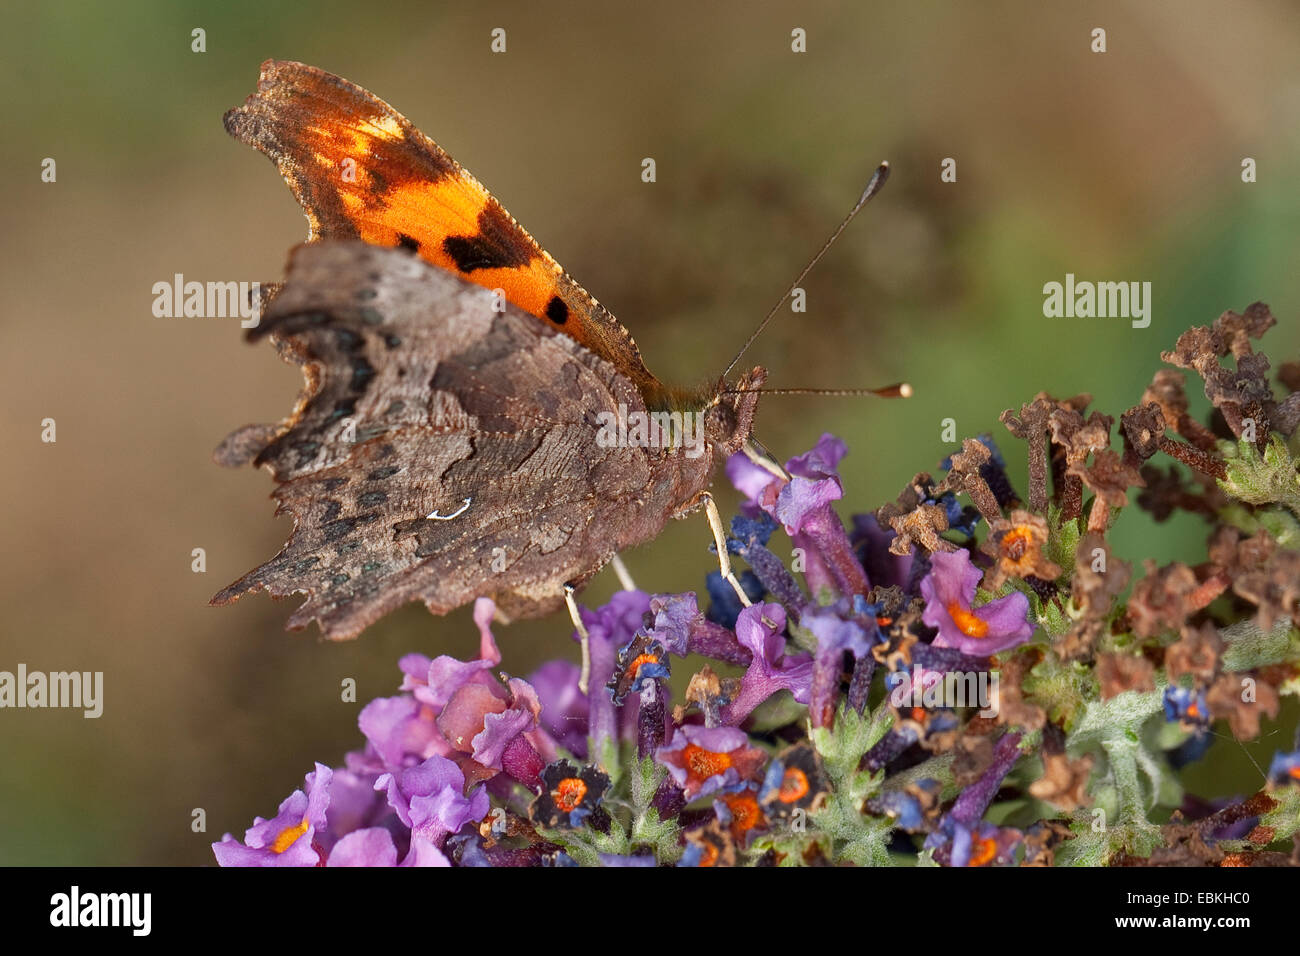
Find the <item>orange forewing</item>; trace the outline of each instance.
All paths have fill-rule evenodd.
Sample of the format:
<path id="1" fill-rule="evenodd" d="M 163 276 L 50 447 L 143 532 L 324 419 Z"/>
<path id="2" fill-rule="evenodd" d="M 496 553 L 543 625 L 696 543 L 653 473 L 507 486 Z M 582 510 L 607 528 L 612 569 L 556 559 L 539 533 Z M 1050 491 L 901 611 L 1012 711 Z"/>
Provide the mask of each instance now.
<path id="1" fill-rule="evenodd" d="M 555 262 L 478 181 L 392 107 L 360 87 L 334 75 L 300 63 L 269 60 L 263 64 L 257 92 L 224 116 L 227 132 L 271 157 L 303 208 L 310 224 L 309 240 L 355 237 L 376 245 L 407 245 L 429 262 L 484 287 L 503 290 L 506 300 L 563 332 L 608 361 L 649 396 L 663 388 L 644 365 L 634 341 L 621 324 Z"/>

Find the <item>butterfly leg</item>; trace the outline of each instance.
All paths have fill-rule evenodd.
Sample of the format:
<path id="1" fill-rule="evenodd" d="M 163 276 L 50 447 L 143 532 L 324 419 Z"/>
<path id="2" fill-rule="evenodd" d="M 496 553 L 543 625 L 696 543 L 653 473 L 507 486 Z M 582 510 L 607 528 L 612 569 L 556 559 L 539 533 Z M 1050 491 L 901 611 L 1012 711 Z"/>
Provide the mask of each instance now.
<path id="1" fill-rule="evenodd" d="M 580 638 L 582 663 L 578 687 L 582 694 L 588 695 L 590 675 L 590 649 L 589 634 L 582 621 L 575 598 L 576 589 L 570 584 L 565 583 L 564 588 L 565 600 L 571 619 Z"/>
<path id="2" fill-rule="evenodd" d="M 731 584 L 743 606 L 748 607 L 752 604 L 739 580 L 733 572 L 728 551 L 727 552 L 724 526 L 718 509 L 712 496 L 708 491 L 700 492 L 699 500 L 703 503 L 707 519 L 713 535 L 722 576 Z"/>

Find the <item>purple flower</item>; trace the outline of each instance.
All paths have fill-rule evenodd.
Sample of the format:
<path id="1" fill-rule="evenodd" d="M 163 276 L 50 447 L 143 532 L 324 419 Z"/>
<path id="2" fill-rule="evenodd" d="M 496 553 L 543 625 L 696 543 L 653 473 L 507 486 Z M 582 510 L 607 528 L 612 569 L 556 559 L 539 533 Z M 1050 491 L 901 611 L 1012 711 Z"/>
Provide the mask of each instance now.
<path id="1" fill-rule="evenodd" d="M 396 769 L 436 754 L 449 754 L 451 750 L 434 723 L 435 711 L 412 696 L 404 694 L 399 696 L 375 699 L 366 704 L 358 718 L 358 726 L 367 739 L 370 751 L 376 757 L 379 770 Z"/>
<path id="2" fill-rule="evenodd" d="M 589 703 L 589 733 L 593 748 L 588 757 L 598 761 L 603 759 L 601 749 L 609 742 L 618 742 L 621 727 L 627 727 L 629 736 L 635 738 L 637 725 L 636 714 L 639 703 L 636 699 L 629 700 L 621 709 L 614 704 L 606 687 L 615 670 L 620 649 L 632 641 L 641 627 L 643 618 L 650 608 L 650 596 L 642 591 L 617 591 L 607 604 L 595 609 L 581 608 L 582 620 L 588 632 L 591 661 L 590 687 L 594 690 Z M 624 720 L 620 723 L 620 709 Z"/>
<path id="3" fill-rule="evenodd" d="M 400 820 L 411 832 L 411 848 L 403 865 L 448 865 L 441 851 L 441 847 L 447 836 L 456 832 L 467 823 L 480 821 L 489 809 L 488 795 L 483 787 L 477 787 L 469 797 L 464 794 L 465 776 L 457 765 L 445 757 L 433 756 L 420 765 L 380 776 L 374 784 L 376 791 L 386 791 L 389 802 Z"/>
<path id="4" fill-rule="evenodd" d="M 820 607 L 808 611 L 800 621 L 817 639 L 817 649 L 814 660 L 811 693 L 809 703 L 813 727 L 828 727 L 833 721 L 835 699 L 838 694 L 845 652 L 851 653 L 854 661 L 869 655 L 873 640 L 859 621 L 843 617 L 832 607 Z"/>
<path id="5" fill-rule="evenodd" d="M 779 492 L 771 514 L 785 526 L 788 535 L 794 536 L 802 530 L 805 521 L 843 496 L 843 488 L 836 469 L 839 463 L 848 452 L 844 441 L 826 432 L 810 452 L 791 458 L 785 465 L 792 478 Z"/>
<path id="6" fill-rule="evenodd" d="M 321 855 L 314 843 L 316 832 L 326 827 L 326 813 L 330 800 L 330 787 L 333 771 L 317 762 L 315 771 L 306 776 L 303 790 L 297 790 L 282 802 L 276 816 L 270 819 L 256 818 L 253 826 L 247 830 L 242 844 L 227 832 L 221 841 L 212 845 L 219 866 L 317 866 L 321 861 Z"/>
<path id="7" fill-rule="evenodd" d="M 758 705 L 782 689 L 789 690 L 797 702 L 807 704 L 812 677 L 812 662 L 809 655 L 786 655 L 786 640 L 782 635 L 786 621 L 785 611 L 779 604 L 760 604 L 744 609 L 737 619 L 736 636 L 740 644 L 751 652 L 752 660 L 741 680 L 740 687 L 733 700 L 722 709 L 723 723 L 735 726 L 743 722 Z"/>
<path id="8" fill-rule="evenodd" d="M 702 618 L 694 592 L 686 592 L 681 594 L 657 595 L 651 598 L 649 611 L 655 616 L 651 630 L 656 640 L 670 653 L 684 658 L 690 651 L 692 632 Z"/>
<path id="9" fill-rule="evenodd" d="M 995 865 L 1008 865 L 1015 862 L 1015 852 L 1023 840 L 1023 834 L 1017 829 L 1000 827 L 981 821 L 971 826 L 959 825 L 954 826 L 950 841 L 936 849 L 933 859 L 940 864 L 955 867 L 973 867 Z"/>
<path id="10" fill-rule="evenodd" d="M 369 743 L 365 753 L 348 755 L 351 769 L 394 772 L 420 763 L 435 755 L 455 759 L 477 780 L 487 780 L 502 771 L 535 790 L 539 783 L 537 773 L 555 754 L 555 740 L 538 725 L 542 705 L 534 688 L 526 681 L 512 677 L 503 685 L 492 672 L 502 659 L 489 626 L 496 609 L 491 599 L 481 598 L 475 603 L 474 618 L 480 630 L 480 657 L 466 663 L 445 655 L 432 659 L 414 653 L 401 658 L 403 695 L 371 701 L 363 710 L 358 722 Z"/>
<path id="11" fill-rule="evenodd" d="M 897 535 L 891 528 L 882 528 L 874 514 L 857 514 L 852 517 L 853 527 L 852 542 L 857 549 L 869 579 L 877 587 L 897 586 L 909 594 L 909 585 L 913 584 L 912 573 L 916 552 L 898 556 L 888 550 Z"/>
<path id="12" fill-rule="evenodd" d="M 729 457 L 725 465 L 725 470 L 728 480 L 747 499 L 747 503 L 754 511 L 762 507 L 761 502 L 768 487 L 774 483 L 783 483 L 783 479 L 755 463 L 742 452 L 738 452 Z"/>
<path id="13" fill-rule="evenodd" d="M 751 661 L 751 652 L 738 641 L 734 631 L 710 620 L 699 610 L 695 592 L 686 592 L 679 595 L 658 595 L 651 600 L 650 608 L 655 617 L 651 633 L 664 649 L 679 657 L 695 654 L 741 666 L 748 666 Z"/>
<path id="14" fill-rule="evenodd" d="M 1028 620 L 1029 604 L 1026 595 L 1016 592 L 975 608 L 970 605 L 983 574 L 972 565 L 967 550 L 935 553 L 931 557 L 931 571 L 921 581 L 921 593 L 926 603 L 922 617 L 923 623 L 939 629 L 934 646 L 954 648 L 975 656 L 987 656 L 1023 644 L 1032 634 L 1035 626 Z"/>
<path id="15" fill-rule="evenodd" d="M 391 867 L 397 865 L 398 852 L 391 833 L 384 828 L 374 827 L 351 832 L 339 840 L 330 854 L 326 865 L 330 867 Z"/>
<path id="16" fill-rule="evenodd" d="M 961 792 L 951 808 L 940 821 L 938 830 L 927 838 L 924 846 L 935 849 L 934 859 L 943 865 L 958 866 L 976 866 L 1011 862 L 1013 853 L 1022 836 L 1017 830 L 998 828 L 981 820 L 1005 778 L 1020 757 L 1019 745 L 1023 735 L 1018 732 L 1007 732 L 995 742 L 992 762 L 977 780 Z"/>
<path id="17" fill-rule="evenodd" d="M 760 510 L 782 522 L 796 548 L 803 552 L 804 574 L 815 600 L 868 593 L 869 584 L 842 524 L 830 504 L 842 497 L 843 488 L 835 469 L 848 450 L 841 440 L 828 433 L 823 435 L 811 451 L 788 461 L 789 481 L 774 476 L 750 462 L 743 454 L 733 455 L 727 464 L 728 477 L 748 499 L 744 509 L 751 513 Z"/>
<path id="18" fill-rule="evenodd" d="M 329 801 L 326 813 L 326 826 L 315 833 L 315 844 L 331 858 L 338 843 L 356 831 L 371 828 L 385 829 L 393 836 L 401 835 L 401 825 L 392 809 L 382 795 L 375 792 L 374 785 L 377 773 L 358 773 L 348 769 L 334 769 L 329 788 Z"/>
<path id="19" fill-rule="evenodd" d="M 569 660 L 552 660 L 544 664 L 529 676 L 528 681 L 535 689 L 541 705 L 540 724 L 559 746 L 580 758 L 587 756 L 587 740 L 590 705 L 588 698 L 579 691 L 580 667 Z"/>
<path id="20" fill-rule="evenodd" d="M 707 728 L 697 725 L 687 725 L 677 730 L 669 744 L 659 748 L 655 755 L 656 759 L 667 768 L 674 782 L 682 788 L 688 801 L 752 779 L 767 758 L 762 750 L 749 746 L 747 734 L 734 727 Z"/>
<path id="21" fill-rule="evenodd" d="M 480 658 L 466 663 L 444 654 L 430 661 L 425 655 L 412 654 L 402 658 L 400 666 L 406 676 L 400 689 L 412 692 L 416 700 L 440 711 L 461 687 L 471 683 L 489 686 L 496 684 L 491 671 L 501 662 L 501 655 L 490 628 L 496 605 L 488 598 L 478 598 L 474 604 L 473 618 L 480 631 Z"/>

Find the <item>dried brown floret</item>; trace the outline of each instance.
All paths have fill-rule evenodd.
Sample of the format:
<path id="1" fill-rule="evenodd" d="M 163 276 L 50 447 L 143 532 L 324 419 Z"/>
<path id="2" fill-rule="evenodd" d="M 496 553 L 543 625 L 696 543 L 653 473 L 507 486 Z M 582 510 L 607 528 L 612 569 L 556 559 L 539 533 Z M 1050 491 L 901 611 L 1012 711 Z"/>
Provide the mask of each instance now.
<path id="1" fill-rule="evenodd" d="M 1226 465 L 1221 459 L 1207 451 L 1194 446 L 1172 440 L 1164 434 L 1165 420 L 1159 405 L 1152 401 L 1129 408 L 1120 419 L 1125 441 L 1125 461 L 1131 464 L 1136 460 L 1146 461 L 1158 451 L 1162 451 L 1196 471 L 1219 478 L 1226 478 Z"/>
<path id="2" fill-rule="evenodd" d="M 891 554 L 909 555 L 915 543 L 930 552 L 955 550 L 955 545 L 940 538 L 940 534 L 949 528 L 946 510 L 927 501 L 935 495 L 935 487 L 930 474 L 922 472 L 917 474 L 893 503 L 888 503 L 876 510 L 876 518 L 880 526 L 893 529 L 896 535 L 889 548 Z"/>
<path id="3" fill-rule="evenodd" d="M 1212 623 L 1207 622 L 1197 626 L 1184 626 L 1179 640 L 1167 648 L 1164 660 L 1166 671 L 1171 681 L 1176 682 L 1185 675 L 1190 675 L 1197 685 L 1208 685 L 1218 672 L 1223 645 L 1217 629 Z"/>
<path id="4" fill-rule="evenodd" d="M 1176 511 L 1186 511 L 1210 519 L 1216 518 L 1220 510 L 1226 503 L 1226 498 L 1214 483 L 1202 483 L 1200 491 L 1194 490 L 1192 483 L 1185 479 L 1178 468 L 1171 465 L 1167 470 L 1151 464 L 1145 464 L 1140 470 L 1145 486 L 1136 499 L 1140 508 L 1149 512 L 1157 522 L 1164 522 Z"/>
<path id="5" fill-rule="evenodd" d="M 1154 666 L 1151 661 L 1144 657 L 1127 653 L 1102 654 L 1097 660 L 1096 673 L 1100 686 L 1100 695 L 1102 700 L 1107 700 L 1127 691 L 1149 692 L 1155 689 L 1154 678 Z"/>
<path id="6" fill-rule="evenodd" d="M 1049 753 L 1043 752 L 1044 774 L 1030 785 L 1029 791 L 1032 796 L 1050 803 L 1063 812 L 1070 812 L 1082 806 L 1090 805 L 1091 801 L 1085 791 L 1090 778 L 1094 757 L 1088 753 L 1072 761 L 1065 753 Z"/>
<path id="7" fill-rule="evenodd" d="M 1180 629 L 1192 613 L 1199 609 L 1192 606 L 1190 599 L 1198 584 L 1196 576 L 1191 568 L 1178 561 L 1157 569 L 1155 561 L 1147 560 L 1144 564 L 1145 576 L 1137 582 L 1128 604 L 1128 615 L 1134 634 L 1142 638 L 1152 638 L 1168 631 Z"/>
<path id="8" fill-rule="evenodd" d="M 1042 549 L 1047 543 L 1049 530 L 1045 518 L 1019 508 L 1012 512 L 1009 519 L 1002 518 L 990 523 L 990 533 L 980 548 L 994 559 L 994 566 L 986 572 L 985 587 L 996 591 L 1010 578 L 1024 579 L 1032 576 L 1045 581 L 1053 581 L 1061 575 L 1062 569 L 1043 554 Z"/>
<path id="9" fill-rule="evenodd" d="M 1127 503 L 1127 488 L 1142 485 L 1143 480 L 1136 466 L 1115 452 L 1105 449 L 1094 453 L 1092 465 L 1071 464 L 1068 470 L 1070 474 L 1078 477 L 1096 495 L 1088 520 L 1088 531 L 1103 533 L 1109 526 L 1111 508 L 1123 508 Z"/>
<path id="10" fill-rule="evenodd" d="M 1040 395 L 1033 401 L 1022 406 L 1018 417 L 1009 409 L 1002 412 L 1000 420 L 1014 436 L 1028 442 L 1029 508 L 1037 513 L 1045 513 L 1048 505 L 1047 485 L 1048 463 L 1048 419 L 1053 405 Z"/>
<path id="11" fill-rule="evenodd" d="M 1257 442 L 1263 444 L 1271 427 L 1289 436 L 1300 422 L 1300 401 L 1291 396 L 1281 403 L 1275 401 L 1268 379 L 1269 361 L 1264 355 L 1253 351 L 1249 340 L 1259 336 L 1276 322 L 1266 304 L 1256 302 L 1240 314 L 1229 311 L 1222 314 L 1212 328 L 1196 327 L 1180 336 L 1173 350 L 1162 353 L 1163 360 L 1179 367 L 1198 371 L 1205 383 L 1205 394 L 1237 438 L 1248 437 L 1252 431 Z M 1219 358 L 1232 355 L 1234 368 L 1229 368 L 1220 363 Z"/>
<path id="12" fill-rule="evenodd" d="M 1141 398 L 1143 403 L 1154 403 L 1159 407 L 1165 424 L 1202 451 L 1213 452 L 1216 447 L 1216 439 L 1212 431 L 1189 415 L 1189 405 L 1184 388 L 1185 380 L 1183 373 L 1172 369 L 1158 370 Z"/>
<path id="13" fill-rule="evenodd" d="M 685 693 L 686 704 L 698 706 L 703 715 L 706 727 L 715 727 L 721 724 L 720 711 L 723 706 L 734 698 L 739 688 L 739 680 L 735 678 L 721 678 L 706 664 L 692 676 Z"/>
<path id="14" fill-rule="evenodd" d="M 963 491 L 968 495 L 983 518 L 991 524 L 1003 516 L 997 498 L 981 473 L 982 469 L 991 459 L 991 452 L 987 446 L 976 439 L 966 438 L 963 442 L 963 450 L 951 456 L 949 474 L 935 491 Z"/>
<path id="15" fill-rule="evenodd" d="M 1095 531 L 1082 536 L 1076 548 L 1075 570 L 1072 581 L 1072 602 L 1076 610 L 1074 623 L 1070 631 L 1056 642 L 1055 648 L 1058 654 L 1065 660 L 1087 658 L 1098 639 L 1106 632 L 1108 619 L 1115 601 L 1127 586 L 1131 576 L 1131 567 L 1128 563 L 1111 558 L 1103 536 Z"/>
<path id="16" fill-rule="evenodd" d="M 1261 718 L 1266 715 L 1271 719 L 1277 719 L 1280 703 L 1278 693 L 1270 683 L 1258 675 L 1242 673 L 1227 673 L 1220 676 L 1209 688 L 1206 697 L 1212 716 L 1216 719 L 1227 719 L 1233 735 L 1239 740 L 1253 739 L 1259 734 Z"/>
<path id="17" fill-rule="evenodd" d="M 1159 405 L 1153 402 L 1145 402 L 1128 409 L 1121 417 L 1121 427 L 1125 440 L 1126 450 L 1130 450 L 1142 461 L 1149 459 L 1160 449 L 1160 440 L 1164 434 L 1165 421 Z"/>
<path id="18" fill-rule="evenodd" d="M 1009 656 L 1001 662 L 999 669 L 999 706 L 997 717 L 999 724 L 1031 730 L 1043 727 L 1046 721 L 1046 713 L 1043 708 L 1024 699 L 1023 679 L 1038 661 L 1040 652 L 1035 649 Z"/>
<path id="19" fill-rule="evenodd" d="M 975 783 L 993 762 L 993 741 L 986 735 L 967 734 L 958 739 L 955 746 L 951 770 L 956 785 L 965 788 Z"/>
<path id="20" fill-rule="evenodd" d="M 1256 621 L 1261 630 L 1271 631 L 1279 619 L 1300 620 L 1300 552 L 1278 548 L 1257 568 L 1237 575 L 1232 582 L 1234 593 L 1257 606 Z"/>
<path id="21" fill-rule="evenodd" d="M 1021 865 L 1032 867 L 1049 867 L 1054 865 L 1055 850 L 1062 842 L 1074 838 L 1075 834 L 1066 823 L 1056 820 L 1042 820 L 1025 829 L 1024 838 L 1025 854 Z"/>
<path id="22" fill-rule="evenodd" d="M 912 512 L 889 519 L 889 525 L 897 535 L 890 544 L 889 551 L 894 554 L 903 555 L 910 554 L 915 543 L 929 552 L 955 551 L 957 546 L 941 538 L 940 534 L 949 527 L 946 511 L 938 505 L 926 503 L 918 505 Z"/>
<path id="23" fill-rule="evenodd" d="M 1063 518 L 1072 519 L 1081 514 L 1083 481 L 1078 470 L 1084 466 L 1090 454 L 1108 449 L 1110 441 L 1110 428 L 1113 423 L 1113 418 L 1094 411 L 1086 420 L 1082 414 L 1086 404 L 1079 406 L 1075 404 L 1091 397 L 1080 396 L 1055 408 L 1049 417 L 1049 427 L 1052 441 L 1059 453 L 1053 457 L 1053 466 Z"/>

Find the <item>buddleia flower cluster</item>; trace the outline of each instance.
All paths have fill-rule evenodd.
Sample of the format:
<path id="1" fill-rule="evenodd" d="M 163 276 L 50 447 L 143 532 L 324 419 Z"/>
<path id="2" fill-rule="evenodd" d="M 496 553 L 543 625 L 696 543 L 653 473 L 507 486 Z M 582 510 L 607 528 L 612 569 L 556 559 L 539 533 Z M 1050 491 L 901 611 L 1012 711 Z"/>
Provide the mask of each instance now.
<path id="1" fill-rule="evenodd" d="M 1138 403 L 1114 420 L 1081 395 L 1059 400 L 1044 392 L 1001 420 L 1028 464 L 1025 495 L 1013 486 L 994 435 L 971 437 L 932 474 L 917 473 L 894 502 L 842 522 L 837 510 L 846 445 L 831 434 L 781 468 L 738 454 L 726 474 L 744 498 L 726 546 L 743 566 L 739 592 L 715 571 L 698 595 L 623 591 L 581 614 L 590 645 L 591 693 L 580 692 L 577 664 L 555 659 L 522 679 L 503 670 L 488 598 L 474 606 L 481 647 L 475 660 L 407 655 L 397 695 L 370 701 L 358 718 L 365 744 L 335 769 L 319 763 L 273 817 L 213 846 L 219 864 L 244 866 L 1295 865 L 1300 857 L 1300 740 L 1278 722 L 1282 698 L 1300 688 L 1300 483 L 1293 439 L 1300 417 L 1300 362 L 1281 366 L 1275 393 L 1268 359 L 1252 345 L 1275 321 L 1266 306 L 1257 304 L 1182 335 Z M 1203 757 L 1216 737 L 1255 738 L 1266 729 L 1280 744 L 1256 792 L 1225 800 L 1185 792 L 1179 771 Z M 1130 499 L 1159 522 L 1183 511 L 1205 522 L 1207 546 L 1188 563 L 1157 564 L 1112 552 L 1109 532 Z M 1206 423 L 1189 414 L 1185 370 L 1199 374 L 1213 410 Z"/>

